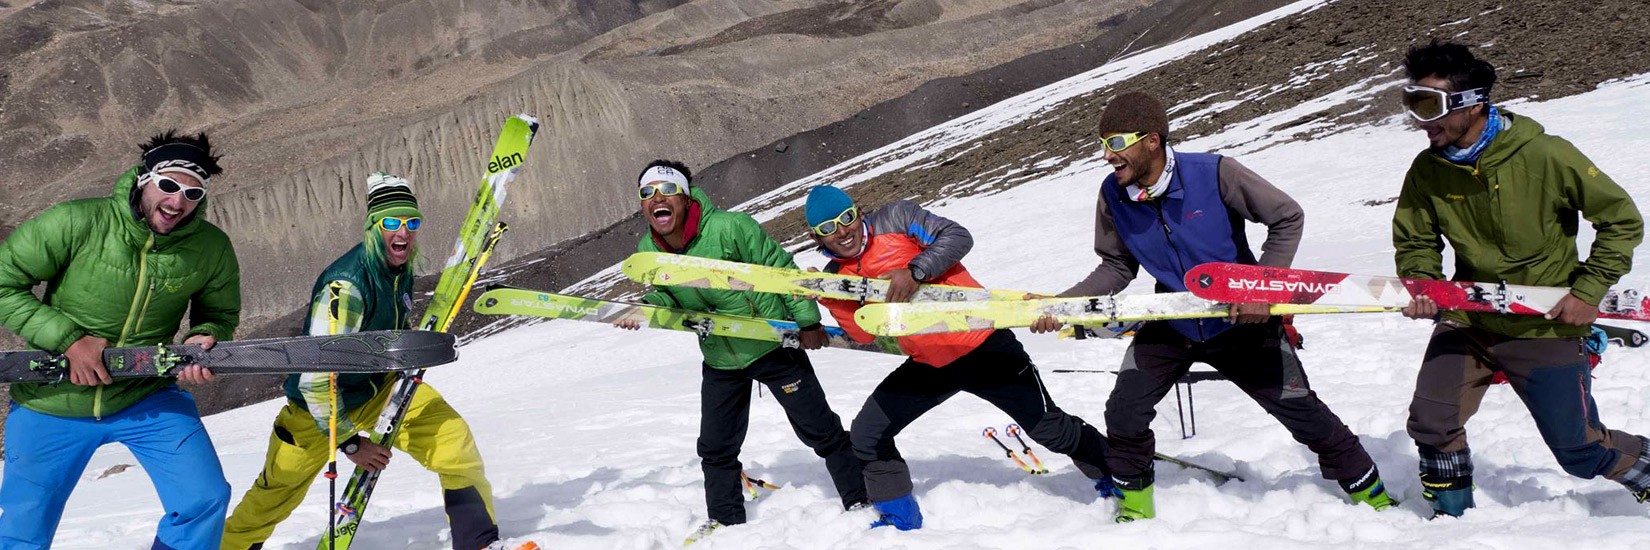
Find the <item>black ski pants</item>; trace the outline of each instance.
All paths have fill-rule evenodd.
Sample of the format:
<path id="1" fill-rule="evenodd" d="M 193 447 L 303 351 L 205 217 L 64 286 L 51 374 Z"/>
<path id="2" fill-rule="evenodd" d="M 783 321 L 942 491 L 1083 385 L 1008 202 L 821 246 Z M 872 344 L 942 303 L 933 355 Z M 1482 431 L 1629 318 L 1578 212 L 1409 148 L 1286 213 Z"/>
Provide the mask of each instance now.
<path id="1" fill-rule="evenodd" d="M 1295 439 L 1317 454 L 1324 478 L 1343 482 L 1358 479 L 1375 465 L 1355 435 L 1313 392 L 1293 347 L 1287 343 L 1280 317 L 1264 323 L 1238 325 L 1200 343 L 1185 337 L 1166 322 L 1148 322 L 1140 328 L 1127 352 L 1106 406 L 1105 416 L 1110 452 L 1107 465 L 1116 476 L 1126 479 L 1150 479 L 1156 438 L 1149 425 L 1156 415 L 1155 407 L 1195 362 L 1207 363 L 1230 380 L 1284 426 Z"/>
<path id="2" fill-rule="evenodd" d="M 760 358 L 743 369 L 725 370 L 703 366 L 700 433 L 697 443 L 697 452 L 702 461 L 708 517 L 725 525 L 741 524 L 746 521 L 740 474 L 743 469 L 738 457 L 748 429 L 752 381 L 764 384 L 784 410 L 793 429 L 801 441 L 826 461 L 826 467 L 845 508 L 865 500 L 861 461 L 854 456 L 839 416 L 832 411 L 806 354 L 800 350 L 780 348 Z"/>
<path id="3" fill-rule="evenodd" d="M 1105 477 L 1106 440 L 1094 427 L 1058 408 L 1043 386 L 1033 363 L 1010 331 L 997 330 L 975 350 L 940 369 L 908 359 L 878 385 L 852 423 L 851 434 L 855 454 L 866 462 L 864 471 L 867 494 L 872 501 L 881 502 L 911 494 L 913 485 L 908 466 L 895 446 L 894 439 L 907 425 L 960 391 L 976 395 L 1008 414 L 1033 440 L 1055 452 L 1071 456 L 1079 469 L 1093 480 Z"/>

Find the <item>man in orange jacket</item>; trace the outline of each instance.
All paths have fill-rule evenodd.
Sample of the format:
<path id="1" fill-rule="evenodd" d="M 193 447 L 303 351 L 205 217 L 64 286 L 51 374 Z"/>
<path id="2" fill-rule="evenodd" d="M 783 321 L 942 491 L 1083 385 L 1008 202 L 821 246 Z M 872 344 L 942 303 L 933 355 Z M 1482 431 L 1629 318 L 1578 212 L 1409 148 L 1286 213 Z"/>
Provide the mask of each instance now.
<path id="1" fill-rule="evenodd" d="M 867 494 L 881 517 L 872 527 L 892 525 L 901 530 L 919 529 L 923 519 L 914 497 L 910 471 L 894 444 L 894 437 L 911 422 L 957 393 L 965 392 L 978 396 L 1011 416 L 1033 440 L 1053 451 L 1071 456 L 1079 469 L 1095 483 L 1103 498 L 1115 495 L 1105 465 L 1106 439 L 1092 426 L 1060 409 L 1047 393 L 1030 358 L 1009 330 L 983 330 L 967 332 L 898 337 L 900 349 L 911 356 L 877 386 L 851 425 L 850 440 L 857 456 L 865 461 L 864 476 Z M 829 272 L 890 280 L 889 301 L 906 302 L 921 282 L 983 288 L 959 262 L 972 246 L 972 236 L 961 225 L 931 213 L 911 201 L 897 201 L 863 215 L 846 193 L 832 186 L 817 186 L 809 192 L 805 211 L 812 238 L 831 260 L 825 269 Z M 821 299 L 844 330 L 857 341 L 869 341 L 875 338 L 856 325 L 853 315 L 861 304 L 856 301 Z"/>

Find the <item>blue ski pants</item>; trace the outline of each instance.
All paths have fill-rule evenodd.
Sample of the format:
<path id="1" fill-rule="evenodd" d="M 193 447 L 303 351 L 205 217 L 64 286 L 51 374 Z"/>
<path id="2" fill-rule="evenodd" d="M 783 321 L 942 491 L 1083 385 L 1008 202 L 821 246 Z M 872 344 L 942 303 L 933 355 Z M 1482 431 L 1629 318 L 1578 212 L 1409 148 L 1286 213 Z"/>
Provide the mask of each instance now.
<path id="1" fill-rule="evenodd" d="M 68 498 L 96 449 L 116 441 L 126 446 L 151 478 L 163 507 L 152 548 L 159 550 L 197 550 L 218 548 L 231 493 L 216 453 L 202 422 L 193 397 L 171 385 L 104 419 L 57 417 L 13 405 L 5 423 L 5 465 L 0 485 L 0 550 L 30 550 L 50 548 Z"/>

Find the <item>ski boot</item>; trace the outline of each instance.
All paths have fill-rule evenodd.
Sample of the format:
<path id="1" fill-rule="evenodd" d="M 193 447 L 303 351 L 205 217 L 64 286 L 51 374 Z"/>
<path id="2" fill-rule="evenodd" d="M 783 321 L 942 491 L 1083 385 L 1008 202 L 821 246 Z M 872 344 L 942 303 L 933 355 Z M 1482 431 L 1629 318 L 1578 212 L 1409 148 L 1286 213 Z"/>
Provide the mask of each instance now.
<path id="1" fill-rule="evenodd" d="M 1117 487 L 1110 476 L 1093 480 L 1095 488 L 1102 500 L 1114 498 L 1122 498 L 1123 494 Z"/>
<path id="2" fill-rule="evenodd" d="M 908 494 L 897 498 L 885 501 L 873 501 L 872 504 L 880 516 L 878 520 L 870 524 L 871 528 L 892 526 L 902 531 L 920 529 L 922 525 L 922 517 L 917 502 L 911 494 Z"/>
<path id="3" fill-rule="evenodd" d="M 1431 505 L 1434 512 L 1432 519 L 1444 516 L 1455 517 L 1461 517 L 1466 510 L 1474 507 L 1473 486 L 1470 476 L 1444 480 L 1434 479 L 1424 474 L 1420 477 L 1423 485 L 1423 496 Z"/>
<path id="4" fill-rule="evenodd" d="M 689 535 L 683 542 L 683 546 L 691 545 L 710 535 L 714 531 L 723 527 L 723 524 L 713 519 L 704 522 Z"/>
<path id="5" fill-rule="evenodd" d="M 1138 520 L 1155 518 L 1154 489 L 1152 472 L 1148 472 L 1139 478 L 1127 478 L 1114 476 L 1113 481 L 1115 488 L 1120 495 L 1118 505 L 1114 519 L 1115 523 L 1126 523 Z"/>
<path id="6" fill-rule="evenodd" d="M 1370 471 L 1358 478 L 1340 483 L 1342 489 L 1346 491 L 1352 502 L 1366 504 L 1378 511 L 1387 509 L 1399 504 L 1387 492 L 1376 468 L 1372 467 Z"/>

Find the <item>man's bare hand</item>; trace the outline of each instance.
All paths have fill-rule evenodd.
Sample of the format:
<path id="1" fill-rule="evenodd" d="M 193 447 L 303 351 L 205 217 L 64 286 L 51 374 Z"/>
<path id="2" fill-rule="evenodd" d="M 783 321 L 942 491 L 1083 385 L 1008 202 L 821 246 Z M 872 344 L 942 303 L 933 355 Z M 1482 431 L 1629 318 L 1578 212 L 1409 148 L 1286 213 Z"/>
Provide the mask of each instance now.
<path id="1" fill-rule="evenodd" d="M 1567 324 L 1577 326 L 1590 326 L 1598 317 L 1598 308 L 1571 294 L 1566 294 L 1555 307 L 1544 316 L 1548 319 L 1555 320 Z"/>
<path id="2" fill-rule="evenodd" d="M 1400 311 L 1405 316 L 1414 319 L 1432 319 L 1437 317 L 1439 309 L 1434 301 L 1429 297 L 1423 295 L 1413 297 L 1410 303 Z"/>
<path id="3" fill-rule="evenodd" d="M 1052 315 L 1044 314 L 1035 321 L 1029 328 L 1034 333 L 1049 333 L 1058 331 L 1065 325 Z"/>
<path id="4" fill-rule="evenodd" d="M 356 453 L 345 455 L 349 460 L 361 468 L 370 472 L 380 471 L 386 468 L 392 455 L 391 450 L 375 443 L 366 438 L 362 438 L 357 441 L 359 446 Z"/>
<path id="5" fill-rule="evenodd" d="M 893 303 L 908 302 L 917 290 L 919 285 L 908 268 L 903 268 L 889 272 L 889 279 L 888 302 Z"/>
<path id="6" fill-rule="evenodd" d="M 612 322 L 613 327 L 629 330 L 638 330 L 641 328 L 641 324 L 639 320 L 628 318 L 621 318 Z"/>
<path id="7" fill-rule="evenodd" d="M 829 341 L 829 336 L 823 328 L 822 327 L 799 331 L 799 342 L 802 348 L 806 350 L 816 350 L 825 346 Z"/>
<path id="8" fill-rule="evenodd" d="M 113 380 L 108 373 L 102 361 L 102 354 L 109 344 L 106 339 L 86 335 L 75 341 L 64 353 L 69 361 L 71 383 L 83 386 L 93 386 L 110 384 Z"/>
<path id="9" fill-rule="evenodd" d="M 190 365 L 180 370 L 178 376 L 180 382 L 190 385 L 201 385 L 216 382 L 218 378 L 208 368 L 198 365 Z M 201 346 L 205 350 L 209 350 L 216 344 L 216 337 L 205 334 L 195 334 L 185 339 L 184 344 Z"/>
<path id="10" fill-rule="evenodd" d="M 1230 304 L 1228 322 L 1239 324 L 1246 324 L 1265 323 L 1270 317 L 1270 304 L 1259 303 Z"/>

